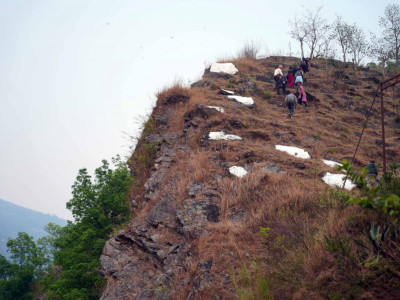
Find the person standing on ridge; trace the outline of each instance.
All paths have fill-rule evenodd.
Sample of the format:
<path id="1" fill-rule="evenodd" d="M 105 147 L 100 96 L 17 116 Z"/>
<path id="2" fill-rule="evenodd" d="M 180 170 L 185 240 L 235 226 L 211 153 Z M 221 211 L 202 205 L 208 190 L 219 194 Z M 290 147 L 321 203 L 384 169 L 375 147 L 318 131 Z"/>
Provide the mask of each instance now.
<path id="1" fill-rule="evenodd" d="M 284 75 L 280 77 L 280 83 L 278 91 L 278 95 L 279 93 L 279 89 L 281 88 L 284 96 L 285 95 L 286 95 L 287 78 L 285 75 Z"/>
<path id="2" fill-rule="evenodd" d="M 298 102 L 301 106 L 304 102 L 304 106 L 307 107 L 308 107 L 306 94 L 304 88 L 300 82 L 297 82 L 299 96 L 298 97 Z"/>
<path id="3" fill-rule="evenodd" d="M 289 87 L 289 88 L 293 86 L 294 86 L 295 82 L 294 74 L 292 72 L 288 72 L 287 79 L 287 87 Z"/>
<path id="4" fill-rule="evenodd" d="M 292 93 L 286 96 L 285 101 L 285 102 L 289 111 L 289 117 L 292 118 L 294 117 L 294 109 L 296 105 L 297 100 L 295 95 Z"/>
<path id="5" fill-rule="evenodd" d="M 275 84 L 275 89 L 277 92 L 277 94 L 281 94 L 279 93 L 280 85 L 280 77 L 283 76 L 282 70 L 283 66 L 284 65 L 279 65 L 277 69 L 275 69 L 274 74 L 274 78 L 276 85 Z"/>
<path id="6" fill-rule="evenodd" d="M 303 78 L 302 74 L 303 75 L 301 67 L 300 67 L 298 71 L 295 74 L 295 83 L 294 83 L 296 87 L 296 91 L 298 91 L 298 83 L 301 83 L 302 86 L 303 82 Z"/>
<path id="7" fill-rule="evenodd" d="M 307 77 L 307 75 L 310 69 L 310 58 L 302 58 L 302 60 L 301 65 L 300 65 L 303 70 L 304 74 L 304 78 L 306 79 Z"/>
<path id="8" fill-rule="evenodd" d="M 296 78 L 300 76 L 302 79 L 303 81 L 303 75 L 304 75 L 302 67 L 298 67 L 300 68 L 295 72 L 295 76 L 294 77 Z"/>

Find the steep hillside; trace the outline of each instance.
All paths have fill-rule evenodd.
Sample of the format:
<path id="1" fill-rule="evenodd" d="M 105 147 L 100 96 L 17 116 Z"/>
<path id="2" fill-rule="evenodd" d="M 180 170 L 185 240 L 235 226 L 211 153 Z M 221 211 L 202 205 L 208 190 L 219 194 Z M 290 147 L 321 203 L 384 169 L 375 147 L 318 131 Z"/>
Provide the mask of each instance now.
<path id="1" fill-rule="evenodd" d="M 273 72 L 279 62 L 286 66 L 299 62 L 296 58 L 272 57 L 264 59 L 237 59 L 233 61 L 239 72 L 234 75 L 215 73 L 206 70 L 201 80 L 188 89 L 176 85 L 159 93 L 157 104 L 145 125 L 142 136 L 129 162 L 135 182 L 132 188 L 132 222 L 108 241 L 101 256 L 102 272 L 108 283 L 101 299 L 290 299 L 336 299 L 353 297 L 367 299 L 397 294 L 400 282 L 398 277 L 389 278 L 370 265 L 339 258 L 325 246 L 326 238 L 341 241 L 342 236 L 351 237 L 350 254 L 357 258 L 360 251 L 353 240 L 366 241 L 363 224 L 366 217 L 361 208 L 343 203 L 344 194 L 326 185 L 321 179 L 326 172 L 341 173 L 324 163 L 322 159 L 340 162 L 352 157 L 380 77 L 378 72 L 365 69 L 355 70 L 337 61 L 314 60 L 305 89 L 308 94 L 309 108 L 297 106 L 294 119 L 288 118 L 283 96 L 275 95 Z M 354 164 L 360 168 L 371 160 L 380 161 L 382 144 L 380 135 L 379 106 L 376 102 Z M 400 123 L 391 94 L 386 97 L 387 147 L 388 161 L 400 161 Z M 305 150 L 311 155 L 311 159 L 303 159 L 278 150 L 275 145 L 295 146 Z M 255 104 L 247 106 L 222 94 L 220 88 L 254 99 Z M 242 177 L 231 174 L 234 166 L 244 168 L 248 173 Z M 233 135 L 230 140 L 213 140 L 209 137 L 220 136 L 220 131 Z"/>
<path id="2" fill-rule="evenodd" d="M 34 237 L 35 240 L 48 234 L 44 231 L 44 227 L 51 222 L 63 226 L 67 225 L 67 221 L 54 216 L 31 210 L 0 199 L 0 254 L 8 257 L 7 247 L 6 245 L 9 238 L 16 238 L 19 232 L 25 232 Z"/>

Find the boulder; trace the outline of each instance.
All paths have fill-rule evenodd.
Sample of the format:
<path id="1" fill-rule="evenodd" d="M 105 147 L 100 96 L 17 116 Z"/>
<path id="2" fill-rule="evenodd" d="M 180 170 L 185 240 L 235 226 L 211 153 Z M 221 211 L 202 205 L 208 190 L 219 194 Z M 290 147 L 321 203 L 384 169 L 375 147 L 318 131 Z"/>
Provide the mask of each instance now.
<path id="1" fill-rule="evenodd" d="M 175 227 L 175 211 L 174 204 L 177 200 L 168 194 L 163 194 L 159 202 L 155 206 L 148 214 L 146 219 L 149 224 L 156 227 L 161 223 L 169 227 Z"/>
<path id="2" fill-rule="evenodd" d="M 204 231 L 204 227 L 210 222 L 215 223 L 219 221 L 220 208 L 215 204 L 207 200 L 193 200 L 187 199 L 183 201 L 182 208 L 177 211 L 177 219 L 180 225 L 180 230 L 188 239 L 191 235 L 198 238 Z"/>

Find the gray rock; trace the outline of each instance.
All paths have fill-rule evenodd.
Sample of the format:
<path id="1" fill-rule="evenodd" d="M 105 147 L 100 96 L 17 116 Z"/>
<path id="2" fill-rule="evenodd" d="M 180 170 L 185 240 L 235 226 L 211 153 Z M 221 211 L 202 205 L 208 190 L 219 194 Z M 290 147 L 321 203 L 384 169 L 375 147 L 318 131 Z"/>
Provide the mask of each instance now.
<path id="1" fill-rule="evenodd" d="M 212 199 L 213 198 L 220 198 L 220 195 L 216 193 L 216 191 L 209 189 L 204 188 L 202 191 L 203 195 L 207 197 Z"/>
<path id="2" fill-rule="evenodd" d="M 188 199 L 183 201 L 183 208 L 177 211 L 177 219 L 181 226 L 180 232 L 188 237 L 192 235 L 199 237 L 203 232 L 205 227 L 210 221 L 215 223 L 219 221 L 220 208 L 215 204 L 207 200 L 190 200 Z"/>
<path id="3" fill-rule="evenodd" d="M 228 219 L 234 223 L 240 223 L 244 222 L 246 218 L 246 214 L 244 210 L 240 208 L 236 207 L 232 207 L 230 210 L 230 212 L 228 214 Z"/>
<path id="4" fill-rule="evenodd" d="M 152 134 L 148 136 L 144 139 L 149 143 L 158 143 L 160 144 L 164 142 L 165 141 L 163 137 L 161 135 L 157 134 Z"/>
<path id="5" fill-rule="evenodd" d="M 166 125 L 168 122 L 168 118 L 164 115 L 158 114 L 160 115 L 156 115 L 154 118 L 154 119 L 158 125 Z"/>
<path id="6" fill-rule="evenodd" d="M 270 163 L 269 165 L 262 168 L 262 171 L 271 174 L 285 174 L 286 172 L 281 168 L 274 163 Z"/>
<path id="7" fill-rule="evenodd" d="M 207 81 L 203 81 L 201 80 L 196 82 L 192 84 L 191 83 L 191 88 L 197 88 L 195 87 L 202 88 L 207 87 L 212 85 L 211 82 Z"/>
<path id="8" fill-rule="evenodd" d="M 272 77 L 263 75 L 256 75 L 256 80 L 258 81 L 267 82 L 274 83 L 273 75 L 272 73 Z"/>
<path id="9" fill-rule="evenodd" d="M 163 194 L 160 200 L 152 210 L 148 214 L 146 218 L 147 222 L 151 225 L 156 227 L 161 223 L 169 227 L 175 227 L 175 211 L 174 204 L 177 200 L 168 194 Z"/>
<path id="10" fill-rule="evenodd" d="M 189 187 L 188 191 L 188 195 L 191 197 L 195 197 L 204 187 L 202 184 L 198 183 L 194 183 L 196 182 L 192 183 Z"/>
<path id="11" fill-rule="evenodd" d="M 129 256 L 128 256 L 122 251 L 120 250 L 125 250 L 120 248 L 121 247 L 114 239 L 110 239 L 104 246 L 102 254 L 100 258 L 100 261 L 102 265 L 102 274 L 105 275 L 110 275 L 117 271 L 119 266 L 118 260 L 120 262 L 128 261 L 129 260 Z"/>
<path id="12" fill-rule="evenodd" d="M 152 173 L 150 177 L 144 185 L 145 195 L 145 197 L 144 197 L 146 201 L 151 201 L 158 196 L 158 188 L 163 180 L 166 173 L 166 169 L 162 168 Z"/>
<path id="13" fill-rule="evenodd" d="M 211 285 L 211 281 L 210 274 L 213 263 L 213 261 L 212 260 L 208 260 L 206 261 L 202 261 L 197 265 L 197 269 L 193 284 L 193 290 L 191 291 L 196 292 L 201 291 L 210 287 Z"/>

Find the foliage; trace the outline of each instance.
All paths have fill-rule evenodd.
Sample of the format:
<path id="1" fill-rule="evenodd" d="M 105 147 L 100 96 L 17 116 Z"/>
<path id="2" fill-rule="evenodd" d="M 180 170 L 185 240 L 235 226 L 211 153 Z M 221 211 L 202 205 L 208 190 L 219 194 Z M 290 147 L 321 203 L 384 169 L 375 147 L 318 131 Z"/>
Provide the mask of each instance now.
<path id="1" fill-rule="evenodd" d="M 326 245 L 326 250 L 332 253 L 332 254 L 339 255 L 345 257 L 349 255 L 351 250 L 350 245 L 350 240 L 348 237 L 342 236 L 337 237 L 339 238 L 334 239 L 330 239 L 325 235 L 324 237 Z"/>
<path id="2" fill-rule="evenodd" d="M 269 233 L 270 229 L 269 227 L 259 227 L 259 233 L 261 237 L 263 240 L 264 241 L 269 237 Z"/>
<path id="3" fill-rule="evenodd" d="M 363 207 L 374 210 L 380 214 L 382 219 L 383 220 L 398 224 L 400 216 L 400 178 L 396 175 L 397 171 L 397 165 L 392 164 L 390 170 L 383 177 L 379 185 L 375 187 L 370 186 L 367 173 L 367 168 L 364 168 L 360 171 L 355 169 L 348 161 L 344 160 L 343 162 L 343 166 L 338 168 L 345 170 L 348 178 L 354 182 L 361 191 L 361 195 L 350 199 L 347 203 L 356 203 Z"/>
<path id="4" fill-rule="evenodd" d="M 337 189 L 330 189 L 326 188 L 325 192 L 320 201 L 321 205 L 326 205 L 330 207 L 336 207 L 345 208 L 343 207 L 347 205 L 348 200 L 350 199 L 350 195 L 348 192 L 344 192 Z M 329 192 L 329 193 L 326 192 L 330 191 Z"/>
<path id="5" fill-rule="evenodd" d="M 50 236 L 45 242 L 49 245 L 53 251 L 55 268 L 42 282 L 49 299 L 98 299 L 103 282 L 99 275 L 99 258 L 105 243 L 114 227 L 120 225 L 128 219 L 130 213 L 127 196 L 132 179 L 126 165 L 118 157 L 113 160 L 114 170 L 110 169 L 109 163 L 103 159 L 102 166 L 96 169 L 94 181 L 85 168 L 81 169 L 72 188 L 73 198 L 67 203 L 67 207 L 71 210 L 75 220 L 63 228 L 57 228 L 49 224 L 48 229 Z"/>
<path id="6" fill-rule="evenodd" d="M 263 97 L 266 99 L 270 99 L 271 97 L 271 96 L 270 92 L 266 91 L 263 93 Z"/>
<path id="7" fill-rule="evenodd" d="M 398 165 L 394 163 L 389 164 L 389 171 L 385 173 L 377 186 L 371 186 L 368 181 L 366 168 L 360 170 L 355 170 L 349 162 L 344 161 L 342 168 L 346 171 L 347 175 L 352 181 L 356 183 L 360 191 L 359 195 L 348 200 L 348 203 L 354 203 L 373 211 L 375 216 L 373 222 L 365 220 L 365 229 L 366 235 L 378 256 L 376 262 L 374 261 L 374 265 L 378 265 L 384 268 L 391 274 L 395 274 L 400 277 L 399 263 L 400 261 L 400 239 L 399 235 L 400 203 L 400 179 L 398 172 Z M 380 254 L 382 258 L 382 263 L 379 263 L 378 258 Z M 366 247 L 359 242 L 355 242 L 364 248 Z"/>
<path id="8" fill-rule="evenodd" d="M 0 299 L 31 299 L 32 295 L 32 288 L 35 280 L 39 279 L 44 275 L 44 271 L 47 269 L 49 261 L 45 254 L 44 248 L 34 242 L 33 237 L 23 232 L 19 232 L 17 238 L 11 239 L 7 242 L 7 246 L 8 250 L 11 254 L 11 258 L 12 262 L 8 261 L 4 256 L 0 255 Z"/>
<path id="9" fill-rule="evenodd" d="M 367 236 L 368 238 L 375 248 L 376 249 L 378 250 L 380 245 L 384 240 L 387 234 L 390 227 L 391 226 L 386 226 L 381 232 L 381 226 L 378 225 L 376 228 L 374 223 L 372 223 L 369 231 L 367 231 Z"/>
<path id="10" fill-rule="evenodd" d="M 244 263 L 238 270 L 238 276 L 232 270 L 231 275 L 234 285 L 236 291 L 239 296 L 239 299 L 245 300 L 250 299 L 273 299 L 270 283 L 268 278 L 263 274 L 261 266 L 254 261 L 252 261 L 249 269 Z"/>

